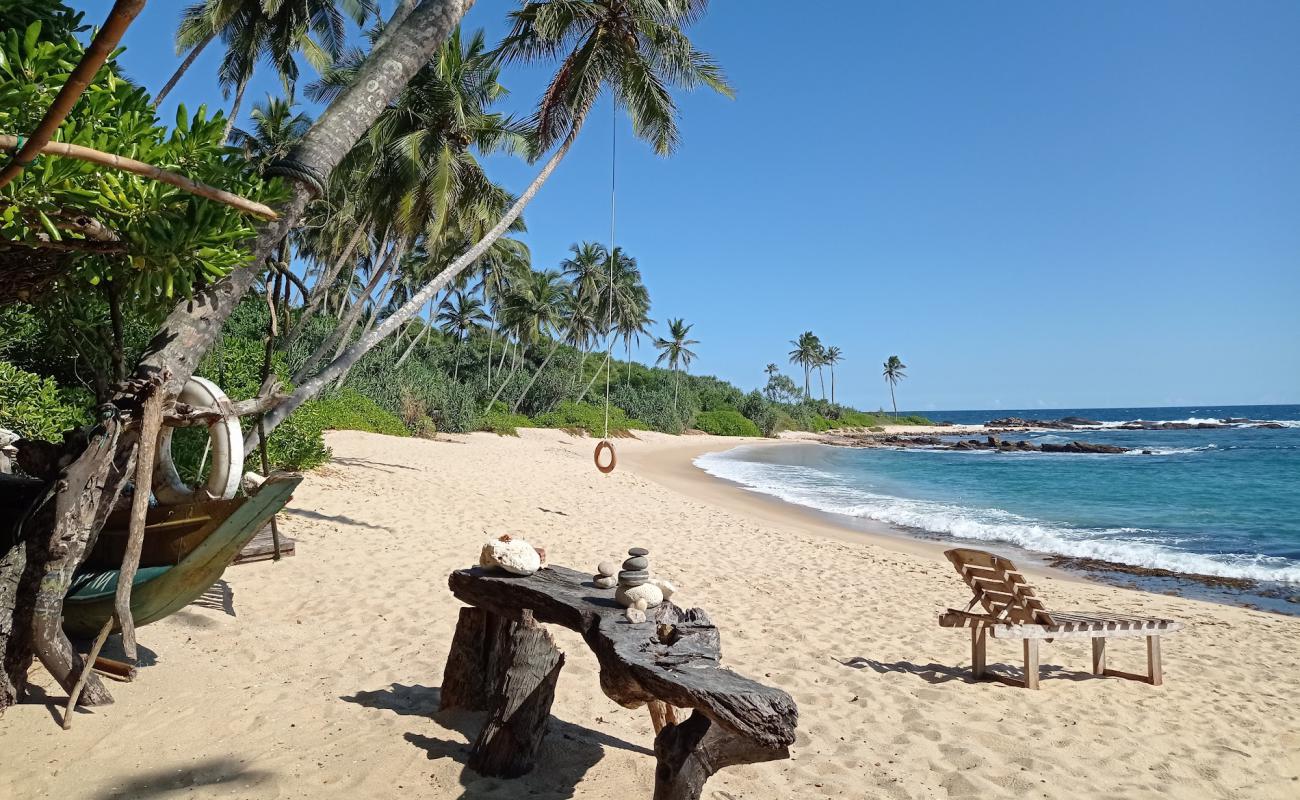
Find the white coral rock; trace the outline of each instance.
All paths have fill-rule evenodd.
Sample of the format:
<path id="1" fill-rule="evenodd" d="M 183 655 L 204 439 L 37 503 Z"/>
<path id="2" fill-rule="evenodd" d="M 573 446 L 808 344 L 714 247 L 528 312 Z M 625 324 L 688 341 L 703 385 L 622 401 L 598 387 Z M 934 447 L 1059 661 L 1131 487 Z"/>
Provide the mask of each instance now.
<path id="1" fill-rule="evenodd" d="M 667 601 L 671 599 L 676 590 L 675 586 L 670 580 L 657 578 L 650 579 L 649 583 L 656 586 L 660 589 L 663 601 Z"/>
<path id="2" fill-rule="evenodd" d="M 624 589 L 621 585 L 616 592 L 615 598 L 618 603 L 626 607 L 636 606 L 637 601 L 643 599 L 648 607 L 655 607 L 662 603 L 664 599 L 663 593 L 659 587 L 651 583 L 647 583 Z"/>
<path id="3" fill-rule="evenodd" d="M 513 539 L 509 541 L 492 541 L 485 544 L 480 557 L 480 565 L 497 567 L 513 574 L 525 576 L 533 574 L 541 568 L 541 558 L 537 551 L 524 540 Z"/>

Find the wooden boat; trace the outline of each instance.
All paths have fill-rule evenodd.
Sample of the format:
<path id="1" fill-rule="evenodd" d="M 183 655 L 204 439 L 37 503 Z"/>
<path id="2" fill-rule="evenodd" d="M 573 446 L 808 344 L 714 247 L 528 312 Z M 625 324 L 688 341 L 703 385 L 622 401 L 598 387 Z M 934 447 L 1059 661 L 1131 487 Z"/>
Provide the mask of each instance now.
<path id="1" fill-rule="evenodd" d="M 303 477 L 290 473 L 277 473 L 268 478 L 258 491 L 249 497 L 153 509 L 147 518 L 141 564 L 133 581 L 132 614 L 137 627 L 162 619 L 195 600 L 215 582 L 238 553 L 274 515 L 284 507 Z M 107 524 L 94 551 L 74 580 L 64 602 L 64 628 L 71 635 L 94 636 L 112 613 L 126 533 Z"/>

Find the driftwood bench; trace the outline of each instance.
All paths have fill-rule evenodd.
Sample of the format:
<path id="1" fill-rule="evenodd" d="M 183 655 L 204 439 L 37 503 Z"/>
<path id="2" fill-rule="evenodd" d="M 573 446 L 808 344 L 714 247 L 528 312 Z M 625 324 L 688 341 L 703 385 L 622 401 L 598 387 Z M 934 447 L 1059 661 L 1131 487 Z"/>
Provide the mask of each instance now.
<path id="1" fill-rule="evenodd" d="M 462 609 L 445 669 L 440 707 L 489 711 L 487 722 L 472 746 L 469 766 L 485 776 L 516 777 L 530 771 L 546 730 L 554 687 L 565 658 L 538 622 L 559 624 L 580 633 L 599 661 L 601 690 L 627 709 L 648 705 L 657 730 L 654 800 L 693 800 L 700 797 L 705 781 L 722 767 L 787 758 L 797 721 L 796 703 L 783 691 L 759 684 L 720 666 L 720 636 L 703 609 L 680 609 L 669 602 L 648 611 L 648 622 L 631 625 L 610 591 L 596 588 L 587 574 L 552 565 L 529 577 L 518 577 L 478 568 L 458 570 L 448 578 L 454 596 L 475 607 Z M 688 718 L 677 723 L 675 708 L 694 709 Z"/>

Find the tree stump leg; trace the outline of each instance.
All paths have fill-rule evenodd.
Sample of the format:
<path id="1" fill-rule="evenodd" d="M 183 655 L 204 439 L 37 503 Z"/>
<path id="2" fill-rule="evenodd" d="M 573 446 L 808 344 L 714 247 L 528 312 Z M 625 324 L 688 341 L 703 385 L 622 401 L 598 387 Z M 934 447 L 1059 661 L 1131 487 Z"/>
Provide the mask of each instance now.
<path id="1" fill-rule="evenodd" d="M 705 783 L 710 776 L 724 767 L 787 758 L 789 754 L 786 747 L 770 748 L 730 733 L 696 709 L 684 723 L 666 725 L 655 741 L 656 766 L 654 800 L 700 800 Z"/>
<path id="2" fill-rule="evenodd" d="M 516 778 L 533 770 L 535 757 L 547 730 L 555 686 L 564 658 L 548 633 L 537 625 L 528 611 L 515 621 L 475 608 L 462 609 L 446 668 L 440 701 L 441 709 L 458 708 L 489 711 L 488 719 L 472 746 L 468 766 L 484 776 Z"/>

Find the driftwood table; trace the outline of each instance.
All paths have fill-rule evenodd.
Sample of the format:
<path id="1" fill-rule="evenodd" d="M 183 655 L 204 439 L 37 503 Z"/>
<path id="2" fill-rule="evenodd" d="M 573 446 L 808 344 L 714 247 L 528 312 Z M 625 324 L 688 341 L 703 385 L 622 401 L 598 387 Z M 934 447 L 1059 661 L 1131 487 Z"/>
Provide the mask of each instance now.
<path id="1" fill-rule="evenodd" d="M 587 574 L 551 565 L 526 578 L 475 567 L 450 573 L 449 584 L 454 596 L 475 607 L 462 608 L 446 666 L 441 693 L 441 707 L 489 711 L 488 720 L 473 745 L 469 766 L 485 776 L 515 777 L 529 772 L 546 731 L 554 687 L 565 658 L 538 622 L 560 624 L 581 634 L 600 662 L 600 686 L 607 696 L 628 709 L 649 704 L 657 732 L 654 748 L 657 761 L 654 800 L 696 800 L 709 776 L 723 767 L 787 758 L 797 721 L 796 703 L 784 691 L 759 684 L 720 666 L 720 634 L 702 609 L 681 609 L 668 602 L 648 611 L 649 622 L 631 624 L 609 590 L 596 588 Z M 694 709 L 689 718 L 677 723 L 674 708 Z"/>

